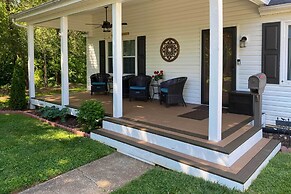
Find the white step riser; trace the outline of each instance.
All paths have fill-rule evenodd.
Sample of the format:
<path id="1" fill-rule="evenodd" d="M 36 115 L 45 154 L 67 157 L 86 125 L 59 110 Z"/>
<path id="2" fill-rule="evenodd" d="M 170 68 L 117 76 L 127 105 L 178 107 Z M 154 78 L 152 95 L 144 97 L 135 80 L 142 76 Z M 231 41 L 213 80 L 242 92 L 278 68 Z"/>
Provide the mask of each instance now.
<path id="1" fill-rule="evenodd" d="M 173 150 L 187 155 L 205 160 L 211 162 L 221 165 L 229 167 L 234 163 L 254 145 L 261 140 L 262 136 L 262 132 L 260 131 L 248 140 L 229 155 L 205 148 L 193 145 L 180 141 L 158 135 L 139 130 L 129 127 L 124 126 L 110 122 L 104 121 L 103 124 L 103 128 L 108 130 L 137 139 L 141 140 Z"/>
<path id="2" fill-rule="evenodd" d="M 199 169 L 184 164 L 164 157 L 132 146 L 111 139 L 106 137 L 91 133 L 91 138 L 98 141 L 115 148 L 122 153 L 132 156 L 137 159 L 139 159 L 143 161 L 148 161 L 148 163 L 153 163 L 167 168 L 170 169 L 188 174 L 194 176 L 202 178 L 205 180 L 221 184 L 222 185 L 226 186 L 231 189 L 237 189 L 242 191 L 246 189 L 243 184 L 234 181 Z"/>

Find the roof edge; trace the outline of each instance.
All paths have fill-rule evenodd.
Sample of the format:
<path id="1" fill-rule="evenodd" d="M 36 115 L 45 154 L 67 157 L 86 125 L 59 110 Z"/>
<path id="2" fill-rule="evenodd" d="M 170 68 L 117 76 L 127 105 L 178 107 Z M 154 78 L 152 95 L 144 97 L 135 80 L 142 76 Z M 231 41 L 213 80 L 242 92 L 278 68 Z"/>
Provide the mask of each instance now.
<path id="1" fill-rule="evenodd" d="M 46 11 L 60 7 L 66 6 L 66 5 L 82 1 L 83 0 L 54 0 L 47 2 L 37 6 L 31 8 L 20 12 L 15 14 L 10 15 L 10 18 L 14 19 L 17 21 L 18 19 L 27 17 L 33 15 L 45 12 Z"/>
<path id="2" fill-rule="evenodd" d="M 266 6 L 259 7 L 259 12 L 261 16 L 270 15 L 285 13 L 291 12 L 291 3 L 284 3 L 286 4 L 282 4 Z"/>
<path id="3" fill-rule="evenodd" d="M 250 1 L 256 4 L 256 5 L 260 5 L 260 6 L 264 5 L 268 5 L 269 4 L 271 0 L 248 0 Z"/>

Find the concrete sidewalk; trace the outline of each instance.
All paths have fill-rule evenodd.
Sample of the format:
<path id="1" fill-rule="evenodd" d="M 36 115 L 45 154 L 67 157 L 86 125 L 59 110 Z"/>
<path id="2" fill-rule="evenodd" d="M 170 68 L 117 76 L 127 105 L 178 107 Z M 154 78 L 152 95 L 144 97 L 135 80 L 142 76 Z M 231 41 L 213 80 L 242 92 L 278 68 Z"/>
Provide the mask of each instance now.
<path id="1" fill-rule="evenodd" d="M 153 166 L 147 164 L 137 160 L 116 152 L 110 155 L 78 168 L 54 178 L 48 181 L 35 186 L 20 193 L 23 194 L 67 194 L 101 194 L 108 193 L 121 187 L 127 183 L 140 176 L 153 167 Z"/>

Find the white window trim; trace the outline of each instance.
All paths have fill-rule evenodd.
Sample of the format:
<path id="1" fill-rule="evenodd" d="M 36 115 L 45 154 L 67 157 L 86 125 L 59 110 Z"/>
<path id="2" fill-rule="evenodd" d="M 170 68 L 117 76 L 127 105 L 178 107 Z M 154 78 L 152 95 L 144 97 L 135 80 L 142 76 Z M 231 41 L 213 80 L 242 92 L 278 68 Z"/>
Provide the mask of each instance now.
<path id="1" fill-rule="evenodd" d="M 123 56 L 123 58 L 132 58 L 134 57 L 135 59 L 135 72 L 133 74 L 137 75 L 138 70 L 136 69 L 138 68 L 137 63 L 137 37 L 135 38 L 125 39 L 121 40 L 124 42 L 125 41 L 130 41 L 134 40 L 135 42 L 135 56 L 127 56 Z M 109 49 L 108 44 L 113 41 L 106 41 L 106 72 L 109 72 L 109 60 L 107 59 L 112 58 L 113 58 L 113 56 L 109 56 L 108 53 L 108 47 Z M 123 75 L 130 75 L 133 73 L 123 73 Z M 110 75 L 113 73 L 109 73 Z"/>
<path id="2" fill-rule="evenodd" d="M 291 26 L 291 21 L 282 21 L 281 24 L 281 45 L 280 50 L 281 48 L 280 61 L 280 86 L 291 86 L 291 80 L 289 80 L 287 79 L 288 61 L 288 26 Z"/>

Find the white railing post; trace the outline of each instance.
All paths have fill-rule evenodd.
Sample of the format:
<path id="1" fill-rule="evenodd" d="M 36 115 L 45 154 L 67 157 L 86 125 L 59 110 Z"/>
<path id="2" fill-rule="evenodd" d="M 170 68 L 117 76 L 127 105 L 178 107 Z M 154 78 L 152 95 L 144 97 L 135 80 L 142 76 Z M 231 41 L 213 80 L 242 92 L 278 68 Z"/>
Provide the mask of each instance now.
<path id="1" fill-rule="evenodd" d="M 122 117 L 123 115 L 123 109 L 122 90 L 122 86 L 123 64 L 123 53 L 122 48 L 123 50 L 122 35 L 122 3 L 119 2 L 117 3 L 112 4 L 112 27 L 113 33 L 112 31 L 113 39 L 112 37 L 113 43 L 113 117 L 118 118 Z"/>
<path id="2" fill-rule="evenodd" d="M 34 71 L 35 73 L 34 66 L 34 26 L 32 25 L 28 25 L 27 29 L 28 43 L 28 71 L 29 89 L 29 93 L 30 105 L 30 109 L 34 109 L 36 107 L 31 103 L 31 99 L 35 98 L 35 86 Z"/>
<path id="3" fill-rule="evenodd" d="M 209 109 L 209 126 L 208 137 L 210 141 L 216 142 L 221 141 L 222 123 L 222 96 L 223 74 L 223 0 L 210 0 L 210 74 Z"/>
<path id="4" fill-rule="evenodd" d="M 61 89 L 62 97 L 61 101 L 62 106 L 66 106 L 69 105 L 69 87 L 68 68 L 68 18 L 66 17 L 61 17 L 60 19 L 60 23 L 61 41 Z"/>

